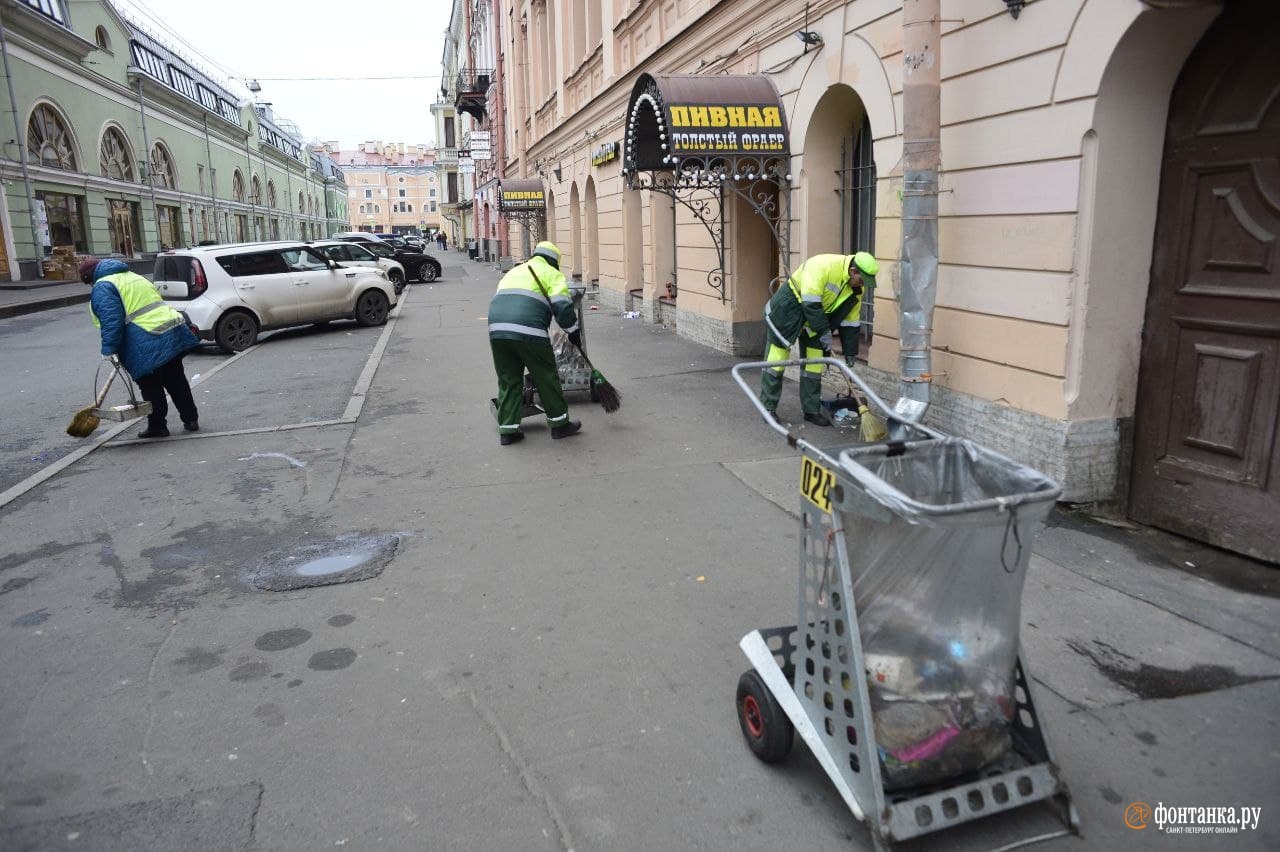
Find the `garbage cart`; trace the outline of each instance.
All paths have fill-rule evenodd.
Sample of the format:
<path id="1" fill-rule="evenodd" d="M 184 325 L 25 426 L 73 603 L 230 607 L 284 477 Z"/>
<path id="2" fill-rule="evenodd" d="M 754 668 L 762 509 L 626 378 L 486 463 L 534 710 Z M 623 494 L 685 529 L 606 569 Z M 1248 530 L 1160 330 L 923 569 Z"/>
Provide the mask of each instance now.
<path id="1" fill-rule="evenodd" d="M 736 365 L 732 375 L 769 424 L 801 451 L 798 613 L 795 625 L 750 631 L 739 644 L 753 666 L 739 681 L 736 700 L 740 728 L 752 752 L 766 763 L 784 759 L 799 732 L 855 817 L 868 825 L 877 848 L 1046 799 L 1056 804 L 1064 829 L 1024 840 L 1028 843 L 1078 831 L 1078 816 L 1054 759 L 1019 643 L 1021 595 L 1034 536 L 1062 489 L 1053 479 L 970 441 L 898 417 L 849 367 L 834 359 L 790 360 L 782 366 L 824 363 L 843 371 L 890 424 L 887 441 L 821 449 L 770 418 L 742 374 L 777 365 L 758 362 Z"/>
<path id="2" fill-rule="evenodd" d="M 562 330 L 556 329 L 550 335 L 562 388 L 567 399 L 576 394 L 586 394 L 591 401 L 596 402 L 596 393 L 591 383 L 591 369 L 580 351 L 569 342 L 567 335 Z M 524 380 L 523 397 L 524 405 L 521 415 L 522 419 L 544 413 L 532 377 L 526 373 Z M 569 287 L 570 293 L 579 323 L 583 353 L 587 346 L 585 320 L 582 308 L 586 287 Z M 491 398 L 491 413 L 497 418 L 497 398 Z"/>

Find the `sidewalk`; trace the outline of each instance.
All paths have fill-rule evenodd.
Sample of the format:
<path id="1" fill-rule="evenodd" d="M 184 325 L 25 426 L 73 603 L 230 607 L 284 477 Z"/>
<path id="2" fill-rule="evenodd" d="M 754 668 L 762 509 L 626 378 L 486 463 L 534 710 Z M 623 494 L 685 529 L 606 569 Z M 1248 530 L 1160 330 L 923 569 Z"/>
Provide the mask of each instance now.
<path id="1" fill-rule="evenodd" d="M 587 309 L 582 319 L 593 360 L 623 394 L 623 410 L 609 416 L 580 396 L 569 403 L 583 433 L 554 442 L 539 417 L 526 420 L 527 441 L 501 448 L 488 404 L 496 383 L 484 323 L 498 272 L 450 250 L 439 282 L 411 285 L 355 423 L 104 449 L 4 509 L 1 591 L 0 714 L 16 721 L 0 734 L 8 763 L 0 778 L 0 838 L 76 836 L 93 846 L 86 820 L 114 820 L 134 848 L 250 846 L 254 848 L 870 849 L 869 839 L 799 738 L 785 763 L 765 766 L 748 752 L 735 717 L 734 686 L 749 665 L 737 643 L 749 630 L 796 623 L 800 456 L 756 415 L 728 374 L 736 359 L 639 320 Z M 1037 542 L 1024 588 L 1021 641 L 1042 721 L 1081 816 L 1083 837 L 1053 840 L 1038 849 L 1170 849 L 1156 824 L 1135 832 L 1124 821 L 1126 806 L 1263 806 L 1258 830 L 1192 840 L 1184 848 L 1280 848 L 1280 757 L 1274 708 L 1280 700 L 1280 571 L 1138 526 L 1057 509 Z M 252 589 L 244 577 L 268 555 L 282 562 L 336 536 L 399 535 L 398 553 L 378 577 L 280 594 Z M 987 850 L 1054 829 L 1051 814 L 1031 806 L 940 832 L 901 849 Z M 228 421 L 242 415 L 228 402 L 248 371 L 280 351 L 266 344 L 199 389 Z M 848 443 L 852 433 L 802 426 L 820 444 Z M 779 412 L 798 420 L 796 384 L 787 382 Z M 336 359 L 348 338 L 340 328 L 323 339 Z M 318 362 L 307 366 L 312 383 L 332 373 Z"/>
<path id="2" fill-rule="evenodd" d="M 0 283 L 0 318 L 7 318 L 87 302 L 90 298 L 90 288 L 78 281 L 64 281 L 39 280 Z"/>

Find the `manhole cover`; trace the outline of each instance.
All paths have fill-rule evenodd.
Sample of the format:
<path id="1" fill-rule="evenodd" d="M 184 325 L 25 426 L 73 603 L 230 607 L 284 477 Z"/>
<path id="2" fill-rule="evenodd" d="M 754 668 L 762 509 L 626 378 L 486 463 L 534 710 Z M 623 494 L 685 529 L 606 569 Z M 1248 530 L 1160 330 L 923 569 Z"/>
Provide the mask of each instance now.
<path id="1" fill-rule="evenodd" d="M 317 542 L 268 554 L 251 573 L 251 584 L 258 589 L 268 591 L 284 591 L 365 580 L 379 575 L 396 553 L 400 540 L 398 535 L 377 535 L 347 534 L 328 542 Z"/>

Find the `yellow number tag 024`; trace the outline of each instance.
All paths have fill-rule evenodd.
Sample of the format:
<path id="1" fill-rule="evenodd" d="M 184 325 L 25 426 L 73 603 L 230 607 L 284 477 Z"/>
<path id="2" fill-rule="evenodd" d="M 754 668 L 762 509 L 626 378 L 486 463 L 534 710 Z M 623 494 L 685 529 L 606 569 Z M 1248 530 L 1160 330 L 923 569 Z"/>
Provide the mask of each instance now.
<path id="1" fill-rule="evenodd" d="M 824 512 L 831 512 L 830 490 L 834 484 L 834 475 L 821 465 L 807 457 L 802 457 L 802 463 L 800 481 L 800 491 L 803 497 L 811 502 Z"/>

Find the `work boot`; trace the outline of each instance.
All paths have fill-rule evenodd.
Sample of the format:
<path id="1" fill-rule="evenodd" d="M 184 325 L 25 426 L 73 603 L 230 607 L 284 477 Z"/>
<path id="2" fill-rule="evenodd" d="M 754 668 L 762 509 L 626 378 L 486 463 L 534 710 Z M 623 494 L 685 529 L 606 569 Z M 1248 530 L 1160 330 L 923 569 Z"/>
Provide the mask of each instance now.
<path id="1" fill-rule="evenodd" d="M 505 446 L 517 443 L 524 439 L 524 433 L 517 431 L 519 432 L 500 433 L 500 445 Z"/>
<path id="2" fill-rule="evenodd" d="M 140 439 L 150 439 L 168 437 L 170 434 L 167 428 L 163 427 L 149 427 L 136 435 Z"/>
<path id="3" fill-rule="evenodd" d="M 578 433 L 581 428 L 581 421 L 571 421 L 563 425 L 554 427 L 551 429 L 551 435 L 553 439 L 560 439 L 568 437 Z"/>
<path id="4" fill-rule="evenodd" d="M 195 432 L 199 431 L 199 425 L 197 420 L 193 420 L 191 421 L 184 421 L 183 426 L 184 430 L 190 432 Z"/>
<path id="5" fill-rule="evenodd" d="M 824 410 L 819 409 L 816 413 L 805 412 L 804 417 L 804 421 L 823 427 L 830 427 L 834 424 Z"/>

